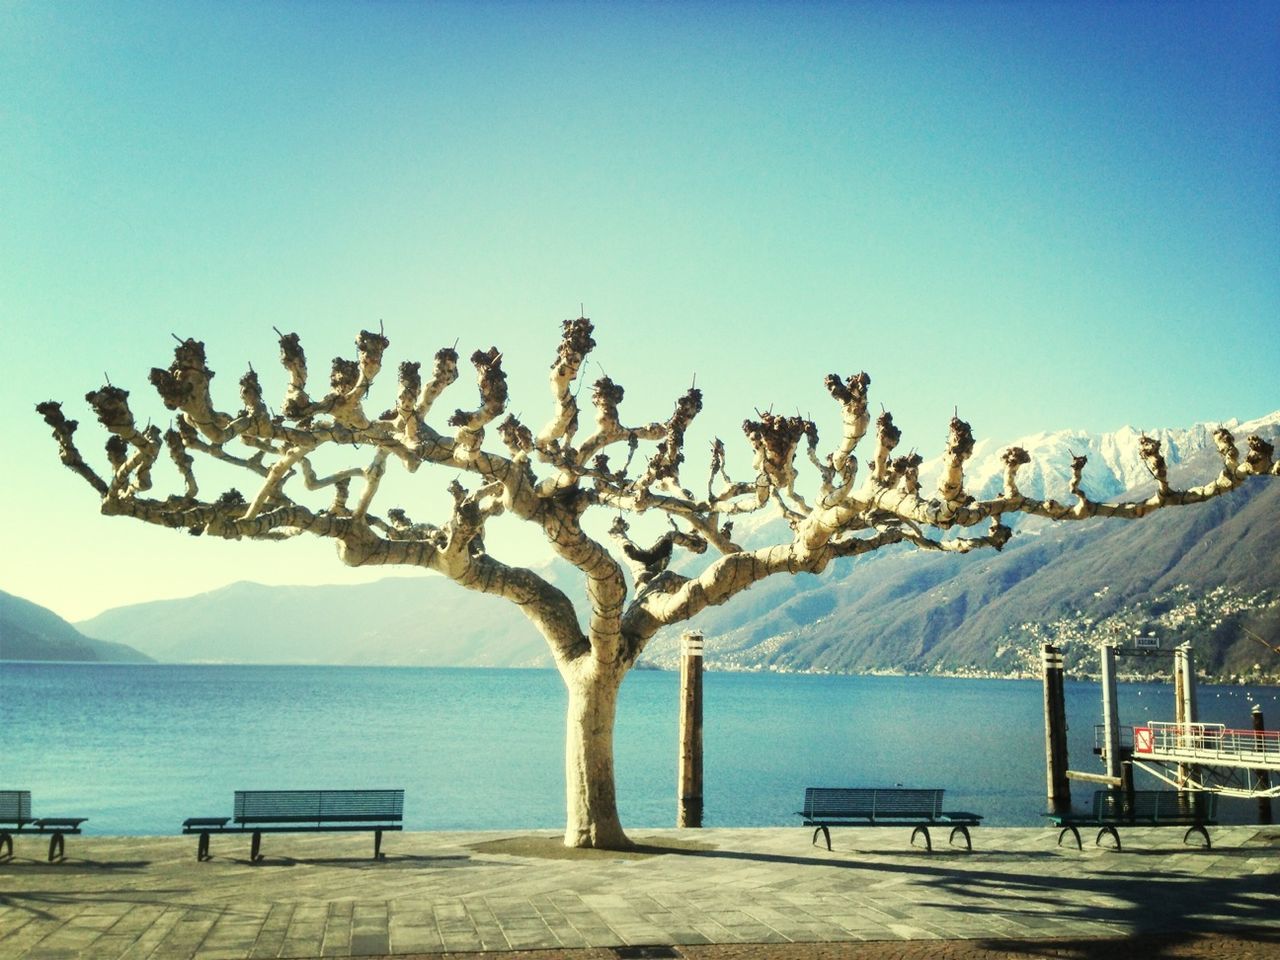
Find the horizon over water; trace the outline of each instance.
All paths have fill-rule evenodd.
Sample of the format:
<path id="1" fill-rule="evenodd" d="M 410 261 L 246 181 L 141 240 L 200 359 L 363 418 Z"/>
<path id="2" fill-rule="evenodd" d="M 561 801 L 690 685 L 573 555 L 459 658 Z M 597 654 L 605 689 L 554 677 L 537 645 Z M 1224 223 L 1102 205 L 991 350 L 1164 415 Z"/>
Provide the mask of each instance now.
<path id="1" fill-rule="evenodd" d="M 0 789 L 30 789 L 35 816 L 87 816 L 86 832 L 101 834 L 177 834 L 188 816 L 229 816 L 235 789 L 404 787 L 406 830 L 562 828 L 566 691 L 556 671 L 470 668 L 30 663 L 0 661 Z M 805 786 L 905 786 L 946 788 L 948 808 L 974 810 L 991 826 L 1039 826 L 1045 805 L 1044 731 L 1041 681 L 714 672 L 704 674 L 704 825 L 709 826 L 795 826 Z M 628 829 L 674 826 L 679 678 L 674 672 L 635 670 L 622 685 L 614 752 L 620 813 Z M 1260 702 L 1271 729 L 1280 726 L 1280 686 L 1199 686 L 1199 720 L 1248 728 L 1251 703 Z M 1071 769 L 1102 772 L 1093 751 L 1093 726 L 1101 721 L 1101 696 L 1097 683 L 1066 682 Z M 1174 718 L 1172 683 L 1120 684 L 1120 721 L 1127 725 Z M 1223 799 L 1222 822 L 1252 822 L 1254 801 Z M 1086 805 L 1094 785 L 1074 783 L 1075 806 Z M 1162 786 L 1139 771 L 1138 787 Z"/>

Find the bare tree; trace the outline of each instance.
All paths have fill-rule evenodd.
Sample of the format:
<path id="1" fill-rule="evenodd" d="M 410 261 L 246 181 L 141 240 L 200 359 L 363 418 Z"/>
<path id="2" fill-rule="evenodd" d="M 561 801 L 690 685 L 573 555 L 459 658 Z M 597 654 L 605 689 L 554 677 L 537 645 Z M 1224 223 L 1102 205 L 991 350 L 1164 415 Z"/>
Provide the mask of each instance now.
<path id="1" fill-rule="evenodd" d="M 1011 536 L 1002 515 L 1021 512 L 1064 521 L 1098 516 L 1137 519 L 1161 508 L 1204 501 L 1234 489 L 1252 475 L 1280 474 L 1270 443 L 1252 436 L 1243 461 L 1228 430 L 1214 434 L 1224 467 L 1214 480 L 1186 491 L 1171 488 L 1158 440 L 1143 437 L 1140 452 L 1159 487 L 1141 502 L 1097 503 L 1080 488 L 1085 457 L 1075 458 L 1070 503 L 1028 498 L 1017 489 L 1017 472 L 1030 458 L 1020 447 L 1005 451 L 1004 489 L 991 500 L 976 500 L 964 491 L 964 466 L 975 445 L 968 423 L 953 417 L 938 490 L 921 491 L 918 454 L 892 457 L 901 435 L 886 412 L 876 422 L 875 447 L 861 477 L 855 452 L 870 427 L 867 374 L 827 376 L 825 385 L 839 408 L 842 431 L 833 451 L 820 458 L 816 425 L 808 419 L 764 413 L 742 425 L 755 456 L 750 479 L 734 482 L 726 471 L 724 445 L 714 441 L 705 496 L 681 485 L 685 432 L 703 404 L 700 390 L 689 388 L 666 421 L 626 426 L 619 411 L 624 389 L 606 376 L 593 383 L 594 429 L 582 436 L 574 387 L 594 342 L 589 319 L 566 320 L 550 376 L 554 413 L 536 434 L 507 410 L 507 383 L 497 348 L 472 354 L 480 393 L 475 408 L 455 410 L 440 431 L 428 424 L 439 397 L 458 377 L 457 350 L 441 349 L 425 382 L 417 362 L 401 363 L 394 406 L 373 418 L 363 408 L 389 342 L 381 333 L 361 332 L 357 360 L 334 359 L 327 394 L 311 397 L 305 355 L 296 334 L 280 334 L 280 359 L 289 380 L 279 415 L 270 412 L 253 369 L 240 379 L 240 410 L 233 414 L 215 407 L 203 343 L 181 340 L 169 369 L 153 369 L 150 380 L 176 418 L 172 430 L 138 429 L 124 390 L 109 384 L 85 397 L 110 435 L 105 449 L 112 471 L 104 478 L 83 460 L 72 439 L 76 426 L 53 400 L 37 406 L 60 445 L 62 461 L 98 491 L 102 513 L 221 538 L 282 539 L 304 533 L 333 539 L 344 563 L 418 566 L 434 570 L 466 587 L 514 601 L 544 636 L 569 692 L 566 741 L 567 845 L 618 848 L 629 844 L 616 811 L 612 731 L 620 682 L 658 629 L 682 622 L 773 574 L 821 573 L 832 561 L 901 543 L 936 551 L 999 550 Z M 586 616 L 580 622 L 573 600 L 533 570 L 503 563 L 485 548 L 486 522 L 504 512 L 539 528 L 554 552 L 582 573 Z M 412 520 L 402 509 L 370 510 L 389 460 L 395 458 L 411 473 L 428 463 L 474 477 L 471 487 L 451 482 L 452 511 L 439 525 Z M 789 541 L 745 551 L 733 540 L 732 517 L 768 508 L 777 508 L 790 525 Z M 193 466 L 196 453 L 233 465 L 258 478 L 251 497 L 234 490 L 203 498 Z M 322 447 L 372 451 L 368 464 L 319 477 L 311 459 Z M 670 529 L 648 546 L 632 541 L 626 518 L 649 511 L 665 513 Z M 161 500 L 150 496 L 153 465 L 166 450 L 185 487 Z M 694 577 L 668 567 L 676 549 L 700 553 L 712 548 L 718 556 Z M 616 515 L 608 536 L 592 537 L 581 521 L 592 507 Z M 800 444 L 818 481 L 803 495 L 797 488 Z M 307 491 L 332 490 L 327 506 L 303 504 Z M 505 454 L 485 446 L 490 428 L 501 440 Z M 981 535 L 960 534 L 986 523 Z"/>

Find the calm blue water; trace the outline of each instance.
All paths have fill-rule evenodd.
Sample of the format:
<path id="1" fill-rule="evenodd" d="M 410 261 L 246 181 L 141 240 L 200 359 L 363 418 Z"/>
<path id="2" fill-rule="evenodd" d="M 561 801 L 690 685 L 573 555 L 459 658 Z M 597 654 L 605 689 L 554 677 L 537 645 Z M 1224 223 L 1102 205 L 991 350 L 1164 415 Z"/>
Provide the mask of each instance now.
<path id="1" fill-rule="evenodd" d="M 233 790 L 261 788 L 405 787 L 407 829 L 563 827 L 564 689 L 553 671 L 348 667 L 47 664 L 0 663 L 0 788 L 32 790 L 36 815 L 85 815 L 94 834 L 173 834 L 187 815 L 229 815 Z M 705 678 L 705 821 L 708 826 L 789 825 L 806 785 L 944 786 L 950 806 L 983 813 L 992 825 L 1036 825 L 1045 804 L 1042 687 L 1038 681 L 706 673 Z M 674 825 L 678 675 L 637 670 L 623 683 L 616 747 L 621 814 L 628 827 Z M 1247 728 L 1251 697 L 1262 705 L 1269 726 L 1280 726 L 1280 687 L 1200 687 L 1201 720 Z M 1100 694 L 1096 684 L 1067 683 L 1072 768 L 1100 771 L 1092 750 L 1093 726 L 1100 721 Z M 1171 684 L 1121 685 L 1121 721 L 1130 724 L 1173 718 Z M 1223 819 L 1247 822 L 1257 807 L 1250 801 L 1229 801 Z M 1093 787 L 1076 783 L 1078 805 Z"/>

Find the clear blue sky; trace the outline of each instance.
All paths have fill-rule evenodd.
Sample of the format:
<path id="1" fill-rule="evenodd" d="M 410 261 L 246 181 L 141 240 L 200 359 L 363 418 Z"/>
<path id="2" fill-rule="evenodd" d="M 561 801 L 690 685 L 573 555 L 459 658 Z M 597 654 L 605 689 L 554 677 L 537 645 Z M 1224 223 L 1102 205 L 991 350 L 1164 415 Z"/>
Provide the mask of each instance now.
<path id="1" fill-rule="evenodd" d="M 536 426 L 550 413 L 545 378 L 562 321 L 584 306 L 597 325 L 595 361 L 627 388 L 624 419 L 662 419 L 695 374 L 707 403 L 687 468 L 700 479 L 708 437 L 721 434 L 740 475 L 750 464 L 737 424 L 756 407 L 811 412 L 830 437 L 838 425 L 821 377 L 868 370 L 874 402 L 894 411 L 908 445 L 936 454 L 954 404 L 981 435 L 1007 441 L 1041 429 L 1170 426 L 1262 414 L 1280 406 L 1280 3 L 1204 3 L 71 3 L 0 4 L 0 408 L 6 464 L 0 586 L 74 619 L 120 603 L 199 592 L 239 578 L 288 583 L 351 580 L 326 544 L 218 545 L 97 515 L 93 492 L 61 466 L 33 404 L 56 397 L 81 421 L 83 448 L 98 451 L 101 438 L 81 397 L 104 377 L 131 390 L 140 418 L 168 419 L 145 376 L 171 359 L 172 333 L 205 340 L 226 407 L 248 362 L 278 386 L 274 326 L 301 333 L 318 381 L 360 328 L 386 324 L 392 361 L 428 358 L 441 345 L 504 349 L 515 410 Z M 473 387 L 461 380 L 442 405 L 469 406 Z M 438 488 L 450 479 L 418 474 L 413 483 Z"/>

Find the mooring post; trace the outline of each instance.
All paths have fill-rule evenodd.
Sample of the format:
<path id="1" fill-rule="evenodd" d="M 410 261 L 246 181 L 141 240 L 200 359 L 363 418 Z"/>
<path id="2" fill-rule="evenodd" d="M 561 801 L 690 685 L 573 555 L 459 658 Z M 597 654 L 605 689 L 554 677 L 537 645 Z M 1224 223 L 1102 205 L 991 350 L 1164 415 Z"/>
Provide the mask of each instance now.
<path id="1" fill-rule="evenodd" d="M 1070 785 L 1067 776 L 1068 762 L 1066 733 L 1067 729 L 1063 681 L 1064 663 L 1061 649 L 1045 643 L 1042 652 L 1046 741 L 1047 796 L 1048 812 L 1053 813 L 1066 813 L 1071 808 Z"/>
<path id="2" fill-rule="evenodd" d="M 1188 641 L 1175 648 L 1174 672 L 1175 676 L 1175 720 L 1178 726 L 1178 740 L 1181 746 L 1188 748 L 1195 746 L 1192 726 L 1197 718 L 1194 661 L 1191 645 Z M 1187 764 L 1179 764 L 1177 776 L 1179 788 L 1186 788 L 1196 773 L 1194 766 Z"/>
<path id="3" fill-rule="evenodd" d="M 702 827 L 703 805 L 703 697 L 702 686 L 703 664 L 703 636 L 700 632 L 688 631 L 681 636 L 681 701 L 679 731 L 678 804 L 677 827 Z"/>
<path id="4" fill-rule="evenodd" d="M 1197 697 L 1195 666 L 1193 649 L 1190 642 L 1181 645 L 1185 648 L 1183 664 L 1185 674 L 1183 688 L 1183 694 L 1186 704 L 1185 711 L 1188 724 L 1195 724 L 1198 720 Z"/>
<path id="5" fill-rule="evenodd" d="M 1108 643 L 1101 646 L 1101 672 L 1103 705 L 1104 749 L 1104 758 L 1107 776 L 1117 779 L 1121 778 L 1121 758 L 1116 675 L 1116 647 Z"/>
<path id="6" fill-rule="evenodd" d="M 1269 824 L 1273 822 L 1270 798 L 1266 796 L 1258 796 L 1258 823 L 1263 824 Z M 1259 734 L 1265 732 L 1265 724 L 1262 710 L 1260 704 L 1254 704 L 1251 711 L 1252 729 Z M 1269 772 L 1265 768 L 1253 771 L 1259 792 L 1269 790 L 1271 784 Z M 1259 737 L 1259 753 L 1262 751 L 1264 737 Z"/>

